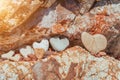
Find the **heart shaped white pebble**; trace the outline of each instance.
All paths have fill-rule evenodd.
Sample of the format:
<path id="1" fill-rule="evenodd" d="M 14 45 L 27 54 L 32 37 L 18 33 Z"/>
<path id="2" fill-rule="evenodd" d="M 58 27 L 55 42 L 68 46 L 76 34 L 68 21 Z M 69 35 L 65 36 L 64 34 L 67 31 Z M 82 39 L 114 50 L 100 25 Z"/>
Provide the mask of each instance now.
<path id="1" fill-rule="evenodd" d="M 98 53 L 100 51 L 105 49 L 107 45 L 107 40 L 105 36 L 101 34 L 98 34 L 92 35 L 86 32 L 83 32 L 81 35 L 81 39 L 84 46 L 85 46 L 87 50 L 93 53 Z"/>
<path id="2" fill-rule="evenodd" d="M 32 47 L 30 46 L 26 46 L 26 48 L 22 48 L 19 50 L 22 56 L 26 58 L 29 56 L 27 55 L 34 54 L 34 51 Z"/>
<path id="3" fill-rule="evenodd" d="M 6 58 L 6 59 L 9 59 L 14 61 L 19 61 L 21 57 L 21 55 L 20 54 L 15 54 L 15 52 L 11 50 L 11 51 L 9 51 L 9 52 L 1 55 L 1 58 Z M 15 55 L 14 55 L 15 54 Z"/>
<path id="4" fill-rule="evenodd" d="M 53 49 L 57 51 L 62 51 L 69 46 L 69 40 L 66 38 L 61 39 L 58 37 L 53 37 L 55 38 L 50 38 L 50 43 Z"/>
<path id="5" fill-rule="evenodd" d="M 43 50 L 47 51 L 49 47 L 49 41 L 47 39 L 43 39 L 40 43 L 36 42 L 33 43 L 32 46 L 34 49 L 36 48 L 40 49 L 39 48 L 45 49 Z"/>
<path id="6" fill-rule="evenodd" d="M 21 57 L 21 55 L 19 54 L 15 54 L 14 56 L 10 58 L 10 60 L 17 61 L 19 61 Z"/>
<path id="7" fill-rule="evenodd" d="M 10 59 L 15 53 L 15 52 L 11 50 L 12 51 L 10 51 L 7 53 L 1 55 L 1 58 L 5 58 Z"/>

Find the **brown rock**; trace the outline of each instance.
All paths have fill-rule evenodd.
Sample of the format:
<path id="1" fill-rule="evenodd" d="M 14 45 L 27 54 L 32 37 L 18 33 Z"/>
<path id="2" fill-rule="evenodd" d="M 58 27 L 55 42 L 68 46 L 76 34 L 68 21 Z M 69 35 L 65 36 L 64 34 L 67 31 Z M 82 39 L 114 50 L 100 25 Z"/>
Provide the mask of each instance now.
<path id="1" fill-rule="evenodd" d="M 16 62 L 6 61 L 2 61 L 0 64 L 0 79 L 12 79 L 17 80 L 21 79 L 28 80 L 91 80 L 95 79 L 110 80 L 119 80 L 120 78 L 120 63 L 119 61 L 112 58 L 113 57 L 105 56 L 99 58 L 94 56 L 93 56 L 88 52 L 82 48 L 78 46 L 77 46 L 70 48 L 62 52 L 56 54 L 58 55 L 52 55 L 42 60 L 37 62 L 37 63 L 34 61 L 28 62 L 22 61 Z"/>
<path id="2" fill-rule="evenodd" d="M 35 55 L 39 60 L 42 59 L 45 54 L 45 50 L 43 49 L 36 49 L 38 48 L 34 49 L 35 53 Z"/>

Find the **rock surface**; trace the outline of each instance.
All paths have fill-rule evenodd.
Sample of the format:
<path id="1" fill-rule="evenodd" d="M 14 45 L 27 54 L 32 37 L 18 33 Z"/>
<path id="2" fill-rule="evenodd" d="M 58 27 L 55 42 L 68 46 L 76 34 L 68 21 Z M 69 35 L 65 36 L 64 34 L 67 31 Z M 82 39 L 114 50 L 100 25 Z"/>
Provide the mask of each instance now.
<path id="1" fill-rule="evenodd" d="M 21 61 L 17 62 L 5 61 L 2 61 L 0 64 L 0 80 L 35 80 L 33 76 L 32 67 L 35 63 L 34 61 L 32 62 L 19 62 Z"/>
<path id="2" fill-rule="evenodd" d="M 82 48 L 78 46 L 77 46 L 70 48 L 62 52 L 56 54 L 59 54 L 57 55 L 53 55 L 44 60 L 41 61 L 36 63 L 33 68 L 33 69 L 35 80 L 119 80 L 120 78 L 120 62 L 117 60 L 113 59 L 113 58 L 108 56 L 104 56 L 99 58 L 93 56 L 88 52 Z"/>
<path id="3" fill-rule="evenodd" d="M 100 58 L 92 56 L 91 54 L 84 49 L 78 46 L 77 46 L 70 48 L 62 52 L 57 53 L 46 58 L 41 60 L 42 61 L 34 62 L 23 62 L 25 61 L 19 62 L 4 61 L 0 63 L 0 78 L 1 80 L 4 79 L 21 80 L 95 80 L 93 79 L 102 80 L 119 80 L 120 78 L 120 61 L 117 60 L 111 57 L 107 56 L 100 57 Z"/>

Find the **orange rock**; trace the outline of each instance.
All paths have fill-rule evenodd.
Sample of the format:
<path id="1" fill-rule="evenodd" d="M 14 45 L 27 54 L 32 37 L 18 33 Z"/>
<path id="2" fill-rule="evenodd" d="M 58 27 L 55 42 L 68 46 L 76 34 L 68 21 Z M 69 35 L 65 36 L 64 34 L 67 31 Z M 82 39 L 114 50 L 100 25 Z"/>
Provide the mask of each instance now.
<path id="1" fill-rule="evenodd" d="M 45 50 L 43 49 L 36 49 L 38 48 L 34 49 L 35 53 L 35 55 L 39 60 L 42 59 L 45 53 Z"/>
<path id="2" fill-rule="evenodd" d="M 57 24 L 53 26 L 52 29 L 52 33 L 58 33 L 56 34 L 64 32 L 67 30 L 67 26 L 64 26 L 60 24 Z"/>

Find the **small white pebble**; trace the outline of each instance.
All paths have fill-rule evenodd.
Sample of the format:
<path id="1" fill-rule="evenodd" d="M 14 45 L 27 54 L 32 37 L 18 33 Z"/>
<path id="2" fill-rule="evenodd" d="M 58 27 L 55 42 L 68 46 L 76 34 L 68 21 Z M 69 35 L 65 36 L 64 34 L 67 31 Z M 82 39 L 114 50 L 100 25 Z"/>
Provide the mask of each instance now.
<path id="1" fill-rule="evenodd" d="M 26 58 L 29 56 L 27 55 L 34 54 L 34 51 L 32 47 L 30 46 L 26 46 L 26 48 L 22 48 L 19 50 L 22 56 Z"/>
<path id="2" fill-rule="evenodd" d="M 62 51 L 69 46 L 69 40 L 66 38 L 61 39 L 58 37 L 53 37 L 55 38 L 50 38 L 50 43 L 53 49 L 57 51 Z"/>
<path id="3" fill-rule="evenodd" d="M 1 58 L 5 58 L 10 59 L 15 53 L 15 52 L 11 50 L 12 51 L 10 51 L 7 53 L 1 55 Z"/>
<path id="4" fill-rule="evenodd" d="M 43 50 L 47 51 L 49 47 L 49 41 L 47 39 L 43 39 L 40 43 L 38 42 L 34 42 L 32 46 L 33 46 L 34 50 L 36 48 L 40 49 L 39 48 L 45 49 Z"/>

